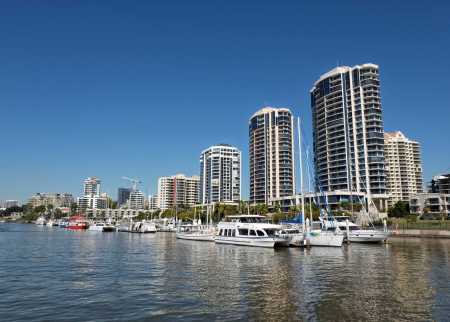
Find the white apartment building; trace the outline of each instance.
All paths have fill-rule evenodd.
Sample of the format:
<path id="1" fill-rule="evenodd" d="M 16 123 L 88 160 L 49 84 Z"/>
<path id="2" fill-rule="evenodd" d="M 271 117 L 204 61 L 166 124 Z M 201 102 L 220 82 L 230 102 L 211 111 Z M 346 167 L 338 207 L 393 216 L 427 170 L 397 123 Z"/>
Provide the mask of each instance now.
<path id="1" fill-rule="evenodd" d="M 134 190 L 132 191 L 131 191 L 129 199 L 129 208 L 132 209 L 144 209 L 145 201 L 144 193 L 139 190 Z"/>
<path id="2" fill-rule="evenodd" d="M 446 215 L 450 220 L 450 194 L 438 193 L 419 193 L 411 195 L 409 202 L 410 208 L 411 213 L 420 214 L 427 214 Z"/>
<path id="3" fill-rule="evenodd" d="M 318 190 L 329 191 L 341 190 L 367 193 L 370 199 L 374 201 L 379 209 L 386 207 L 387 199 L 384 148 L 384 133 L 380 89 L 379 67 L 374 64 L 364 64 L 352 67 L 344 66 L 339 66 L 324 74 L 316 81 L 310 92 L 313 124 L 313 144 L 316 185 Z"/>
<path id="4" fill-rule="evenodd" d="M 254 204 L 257 203 L 264 203 L 268 204 L 272 199 L 277 199 L 281 197 L 294 195 L 295 191 L 294 150 L 294 129 L 293 116 L 290 110 L 285 108 L 264 107 L 253 115 L 249 121 L 249 149 L 250 171 L 250 202 Z"/>
<path id="5" fill-rule="evenodd" d="M 154 211 L 158 209 L 158 195 L 149 195 L 148 198 L 148 206 L 149 210 Z"/>
<path id="6" fill-rule="evenodd" d="M 384 135 L 385 148 L 386 180 L 389 197 L 389 205 L 393 205 L 399 201 L 409 202 L 412 195 L 423 192 L 423 185 L 422 168 L 420 146 L 418 142 L 408 139 L 401 131 L 387 132 Z"/>
<path id="7" fill-rule="evenodd" d="M 199 203 L 199 195 L 200 177 L 196 176 L 188 177 L 183 174 L 179 174 L 171 177 L 161 177 L 158 181 L 158 208 L 162 210 L 173 209 L 177 207 L 192 206 Z"/>
<path id="8" fill-rule="evenodd" d="M 5 209 L 19 206 L 19 201 L 17 200 L 5 200 L 3 203 L 3 208 L 5 208 Z"/>
<path id="9" fill-rule="evenodd" d="M 80 210 L 84 211 L 87 209 L 104 209 L 108 207 L 108 195 L 100 193 L 100 186 L 101 180 L 95 177 L 90 177 L 84 180 L 84 185 L 83 189 L 84 193 L 84 196 L 77 199 L 78 206 Z"/>
<path id="10" fill-rule="evenodd" d="M 95 177 L 88 177 L 88 178 L 84 180 L 84 196 L 99 196 L 100 194 L 100 188 L 101 180 Z"/>
<path id="11" fill-rule="evenodd" d="M 108 201 L 107 197 L 99 196 L 83 196 L 85 197 L 80 197 L 77 199 L 78 207 L 80 210 L 93 209 L 106 209 L 108 205 Z"/>
<path id="12" fill-rule="evenodd" d="M 202 152 L 200 158 L 200 200 L 202 204 L 223 203 L 239 203 L 241 195 L 241 152 L 236 148 L 230 145 L 224 144 L 212 146 Z"/>

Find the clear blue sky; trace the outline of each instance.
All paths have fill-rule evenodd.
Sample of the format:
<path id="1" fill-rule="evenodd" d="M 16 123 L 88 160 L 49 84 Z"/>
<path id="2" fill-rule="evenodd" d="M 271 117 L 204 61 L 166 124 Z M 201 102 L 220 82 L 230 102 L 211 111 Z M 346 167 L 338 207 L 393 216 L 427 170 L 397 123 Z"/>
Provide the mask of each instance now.
<path id="1" fill-rule="evenodd" d="M 99 176 L 103 182 L 103 190 L 116 197 L 116 188 L 126 184 L 120 176 L 138 177 L 144 181 L 143 191 L 155 193 L 157 177 L 179 173 L 191 175 L 199 172 L 199 152 L 210 145 L 223 142 L 235 145 L 243 150 L 243 197 L 248 195 L 248 118 L 263 105 L 291 107 L 296 114 L 305 117 L 306 132 L 311 133 L 309 88 L 320 75 L 339 64 L 352 65 L 370 62 L 380 65 L 382 101 L 386 131 L 399 130 L 422 143 L 425 180 L 450 168 L 450 5 L 448 1 L 213 1 L 68 1 L 49 1 L 1 1 L 0 6 L 0 100 L 1 122 L 0 199 L 27 199 L 32 193 L 51 191 L 81 193 L 82 181 L 86 176 Z"/>

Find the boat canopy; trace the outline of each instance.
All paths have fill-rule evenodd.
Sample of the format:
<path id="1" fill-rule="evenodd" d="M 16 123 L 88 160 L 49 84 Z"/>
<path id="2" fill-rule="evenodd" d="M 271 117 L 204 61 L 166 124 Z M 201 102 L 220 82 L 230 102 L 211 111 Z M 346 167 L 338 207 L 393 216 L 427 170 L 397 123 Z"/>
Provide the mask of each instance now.
<path id="1" fill-rule="evenodd" d="M 292 219 L 288 220 L 281 221 L 280 223 L 283 224 L 301 224 L 303 223 L 301 214 L 298 214 L 297 216 Z"/>

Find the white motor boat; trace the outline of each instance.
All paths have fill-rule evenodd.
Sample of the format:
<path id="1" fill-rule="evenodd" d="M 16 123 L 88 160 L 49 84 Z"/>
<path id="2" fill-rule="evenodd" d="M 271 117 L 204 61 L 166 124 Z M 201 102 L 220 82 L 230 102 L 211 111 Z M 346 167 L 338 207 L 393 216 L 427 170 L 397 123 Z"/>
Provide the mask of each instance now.
<path id="1" fill-rule="evenodd" d="M 164 218 L 155 221 L 157 228 L 158 231 L 163 232 L 176 232 L 177 230 L 176 224 L 175 223 L 175 219 L 171 218 L 172 219 Z"/>
<path id="2" fill-rule="evenodd" d="M 154 222 L 142 221 L 132 222 L 134 221 L 123 221 L 119 226 L 118 230 L 123 232 L 142 233 L 155 233 L 158 231 Z"/>
<path id="3" fill-rule="evenodd" d="M 386 241 L 389 235 L 387 231 L 378 230 L 374 229 L 364 229 L 359 226 L 350 220 L 349 216 L 336 216 L 331 220 L 324 220 L 324 223 L 327 228 L 333 228 L 337 227 L 342 231 L 346 239 L 351 242 L 368 243 L 378 243 Z"/>
<path id="4" fill-rule="evenodd" d="M 281 230 L 276 233 L 276 235 L 285 239 L 286 241 L 286 245 L 284 246 L 293 246 L 298 247 L 303 246 L 304 238 L 304 234 L 300 228 L 292 226 L 286 226 L 288 227 L 283 227 Z"/>
<path id="5" fill-rule="evenodd" d="M 67 228 L 69 226 L 69 222 L 68 219 L 61 219 L 59 223 L 59 227 L 62 228 Z"/>
<path id="6" fill-rule="evenodd" d="M 235 216 L 229 216 L 223 221 L 218 224 L 218 233 L 215 237 L 215 242 L 219 244 L 229 244 L 245 246 L 265 247 L 272 248 L 276 246 L 285 246 L 287 242 L 286 238 L 278 236 L 277 232 L 283 228 L 279 225 L 271 224 L 266 222 L 266 218 L 264 216 L 254 215 L 237 215 Z"/>
<path id="7" fill-rule="evenodd" d="M 54 226 L 54 220 L 52 219 L 50 219 L 46 222 L 46 226 L 50 227 Z"/>
<path id="8" fill-rule="evenodd" d="M 188 240 L 205 241 L 209 241 L 213 242 L 216 234 L 216 230 L 213 226 L 194 223 L 195 224 L 184 224 L 178 226 L 176 234 L 176 238 L 181 239 Z"/>
<path id="9" fill-rule="evenodd" d="M 114 232 L 116 231 L 116 227 L 114 225 L 105 223 L 103 222 L 96 222 L 94 223 L 89 225 L 89 226 L 88 230 L 93 231 L 110 232 Z"/>
<path id="10" fill-rule="evenodd" d="M 35 222 L 36 225 L 45 225 L 46 223 L 45 218 L 41 216 L 42 217 L 37 218 Z"/>
<path id="11" fill-rule="evenodd" d="M 130 232 L 141 233 L 155 233 L 158 231 L 154 222 L 143 221 L 133 222 L 132 231 Z"/>

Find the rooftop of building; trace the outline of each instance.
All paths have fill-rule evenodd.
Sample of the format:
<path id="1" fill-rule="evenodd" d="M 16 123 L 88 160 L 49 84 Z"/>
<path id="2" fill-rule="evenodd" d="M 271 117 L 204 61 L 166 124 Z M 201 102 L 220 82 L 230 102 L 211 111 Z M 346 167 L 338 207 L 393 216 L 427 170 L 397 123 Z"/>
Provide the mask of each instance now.
<path id="1" fill-rule="evenodd" d="M 352 67 L 348 66 L 338 66 L 327 72 L 321 75 L 319 79 L 314 83 L 314 87 L 311 89 L 311 93 L 313 91 L 315 86 L 317 86 L 317 84 L 323 80 L 333 76 L 345 73 L 354 69 L 358 69 L 370 67 L 373 68 L 379 68 L 379 66 L 375 64 L 371 63 L 367 63 L 360 65 L 356 65 Z"/>
<path id="2" fill-rule="evenodd" d="M 185 174 L 180 173 L 172 176 L 165 176 L 158 178 L 161 179 L 190 179 L 199 180 L 200 177 L 196 175 L 190 176 L 190 177 L 185 175 Z"/>
<path id="3" fill-rule="evenodd" d="M 388 141 L 407 141 L 413 143 L 417 143 L 418 145 L 418 142 L 410 139 L 405 136 L 401 131 L 395 131 L 391 132 L 384 132 L 384 139 Z"/>
<path id="4" fill-rule="evenodd" d="M 292 114 L 291 110 L 288 108 L 278 108 L 274 107 L 266 106 L 254 113 L 251 119 L 255 117 L 256 116 L 262 115 L 273 112 L 277 111 L 281 112 L 280 111 L 288 112 Z"/>
<path id="5" fill-rule="evenodd" d="M 235 150 L 238 152 L 240 152 L 240 150 L 236 147 L 233 146 L 229 144 L 225 144 L 221 143 L 220 144 L 211 146 L 205 149 L 200 153 L 203 154 L 210 150 L 215 149 L 225 148 Z"/>

